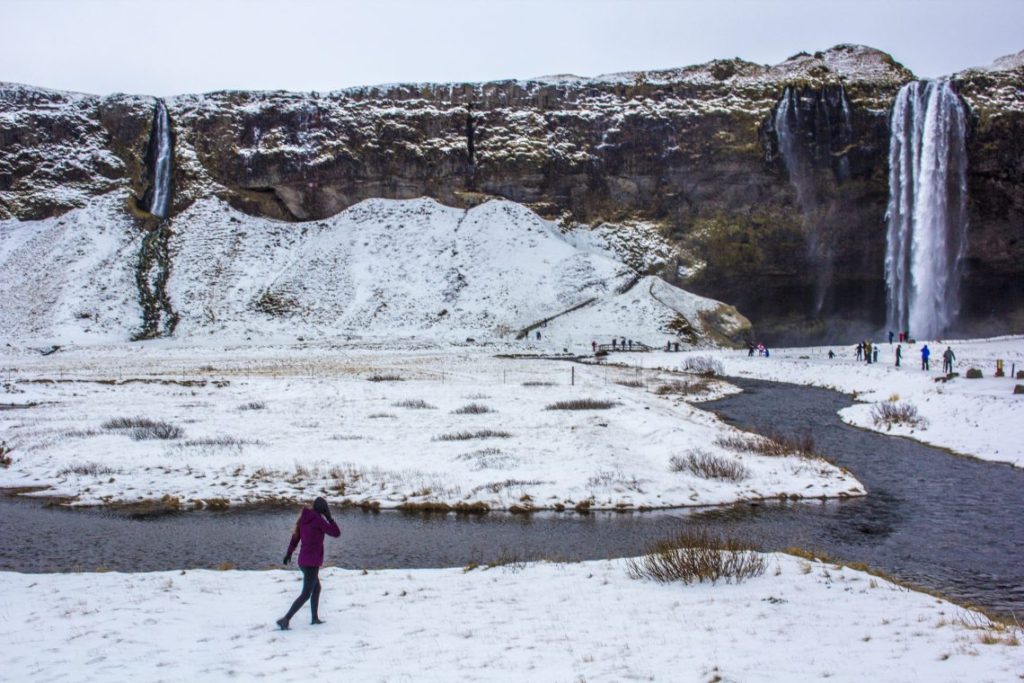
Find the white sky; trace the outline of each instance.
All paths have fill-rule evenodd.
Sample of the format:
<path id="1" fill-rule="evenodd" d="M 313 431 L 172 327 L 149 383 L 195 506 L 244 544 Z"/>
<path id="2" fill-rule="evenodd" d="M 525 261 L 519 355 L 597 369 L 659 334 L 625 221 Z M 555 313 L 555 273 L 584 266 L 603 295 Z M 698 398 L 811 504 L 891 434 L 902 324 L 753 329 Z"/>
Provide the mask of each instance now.
<path id="1" fill-rule="evenodd" d="M 289 0 L 0 0 L 0 80 L 95 93 L 128 92 L 162 96 L 229 88 L 248 89 L 330 90 L 349 86 L 404 81 L 479 81 L 568 73 L 590 76 L 608 72 L 683 66 L 736 55 L 760 63 L 777 63 L 801 50 L 811 52 L 844 42 L 868 44 L 888 52 L 921 77 L 946 74 L 1024 49 L 1024 0 L 419 0 Z"/>

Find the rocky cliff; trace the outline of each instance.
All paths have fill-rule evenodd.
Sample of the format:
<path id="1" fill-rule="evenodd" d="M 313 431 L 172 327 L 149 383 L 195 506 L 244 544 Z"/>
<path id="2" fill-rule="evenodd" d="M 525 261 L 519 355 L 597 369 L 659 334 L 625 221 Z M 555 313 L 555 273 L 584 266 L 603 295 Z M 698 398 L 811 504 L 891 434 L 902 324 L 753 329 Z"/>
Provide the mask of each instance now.
<path id="1" fill-rule="evenodd" d="M 365 199 L 430 197 L 463 209 L 491 197 L 510 199 L 563 222 L 656 225 L 678 249 L 674 264 L 656 260 L 664 279 L 738 306 L 769 339 L 802 338 L 881 327 L 885 319 L 884 262 L 889 107 L 897 90 L 914 76 L 885 53 L 859 46 L 839 46 L 819 54 L 799 54 L 774 67 L 733 59 L 680 69 L 619 74 L 588 79 L 569 76 L 478 84 L 392 85 L 323 93 L 229 92 L 177 96 L 166 101 L 175 141 L 171 222 L 197 200 L 214 196 L 251 215 L 290 221 L 321 220 Z M 99 97 L 4 85 L 0 90 L 0 218 L 36 219 L 55 215 L 116 189 L 128 189 L 134 198 L 125 208 L 144 230 L 155 221 L 145 214 L 154 99 L 121 95 Z M 952 79 L 970 109 L 969 172 L 971 225 L 963 326 L 965 331 L 1024 331 L 1024 92 L 1024 67 L 1018 58 L 991 67 L 961 72 Z"/>

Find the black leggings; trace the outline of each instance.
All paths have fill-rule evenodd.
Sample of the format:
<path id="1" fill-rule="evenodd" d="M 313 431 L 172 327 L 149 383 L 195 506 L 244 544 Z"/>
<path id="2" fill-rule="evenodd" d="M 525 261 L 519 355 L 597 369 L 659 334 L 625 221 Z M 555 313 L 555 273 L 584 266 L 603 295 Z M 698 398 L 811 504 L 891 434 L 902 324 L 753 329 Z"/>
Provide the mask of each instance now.
<path id="1" fill-rule="evenodd" d="M 285 617 L 285 621 L 290 621 L 294 614 L 300 610 L 307 600 L 311 600 L 311 605 L 312 621 L 318 621 L 318 607 L 321 588 L 321 583 L 318 576 L 319 567 L 300 567 L 303 574 L 303 585 L 301 594 L 293 603 Z"/>

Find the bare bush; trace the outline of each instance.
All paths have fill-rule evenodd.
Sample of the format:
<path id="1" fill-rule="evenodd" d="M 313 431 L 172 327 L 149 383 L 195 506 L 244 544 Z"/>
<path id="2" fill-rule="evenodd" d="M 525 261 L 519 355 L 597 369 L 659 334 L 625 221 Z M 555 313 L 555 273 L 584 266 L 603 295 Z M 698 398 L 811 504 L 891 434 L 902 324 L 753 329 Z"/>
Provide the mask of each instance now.
<path id="1" fill-rule="evenodd" d="M 720 361 L 709 356 L 693 356 L 686 359 L 684 366 L 685 371 L 707 377 L 720 376 L 724 374 L 723 367 Z"/>
<path id="2" fill-rule="evenodd" d="M 609 409 L 615 406 L 617 402 L 606 400 L 591 399 L 576 399 L 572 400 L 555 402 L 546 406 L 546 410 L 598 410 Z"/>
<path id="3" fill-rule="evenodd" d="M 733 459 L 720 456 L 701 450 L 695 450 L 682 457 L 673 455 L 670 459 L 670 470 L 677 472 L 688 472 L 704 478 L 739 482 L 749 477 L 749 470 L 741 463 Z"/>
<path id="4" fill-rule="evenodd" d="M 239 406 L 238 410 L 262 410 L 266 408 L 266 404 L 261 401 L 250 401 Z"/>
<path id="5" fill-rule="evenodd" d="M 453 411 L 453 414 L 483 414 L 495 412 L 494 410 L 487 406 L 475 403 L 471 403 L 461 407 Z"/>
<path id="6" fill-rule="evenodd" d="M 764 558 L 748 544 L 735 539 L 714 536 L 704 531 L 689 532 L 684 531 L 669 539 L 653 544 L 644 556 L 627 560 L 627 571 L 632 579 L 650 579 L 665 583 L 679 581 L 688 584 L 707 581 L 713 584 L 720 580 L 730 583 L 739 583 L 746 579 L 762 575 L 766 567 Z"/>
<path id="7" fill-rule="evenodd" d="M 894 425 L 905 425 L 911 427 L 920 428 L 927 425 L 927 421 L 919 415 L 917 408 L 912 404 L 905 402 L 886 401 L 874 405 L 871 410 L 872 419 L 875 425 L 890 428 Z"/>
<path id="8" fill-rule="evenodd" d="M 7 468 L 12 464 L 13 460 L 10 455 L 13 449 L 7 445 L 5 441 L 0 441 L 0 467 Z"/>
<path id="9" fill-rule="evenodd" d="M 444 434 L 434 437 L 434 441 L 459 441 L 490 438 L 509 438 L 512 436 L 509 432 L 487 429 L 472 432 L 466 431 Z"/>
<path id="10" fill-rule="evenodd" d="M 394 402 L 391 406 L 395 407 L 411 409 L 436 409 L 436 406 L 432 405 L 421 399 L 408 399 Z"/>

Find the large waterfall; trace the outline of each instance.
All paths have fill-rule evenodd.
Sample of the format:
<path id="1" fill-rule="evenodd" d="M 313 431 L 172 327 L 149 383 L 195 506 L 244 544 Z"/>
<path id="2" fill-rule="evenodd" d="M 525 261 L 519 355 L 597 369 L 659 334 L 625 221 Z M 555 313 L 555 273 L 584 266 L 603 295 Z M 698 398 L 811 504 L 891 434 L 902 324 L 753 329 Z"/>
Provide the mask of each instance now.
<path id="1" fill-rule="evenodd" d="M 163 101 L 158 99 L 156 108 L 150 142 L 151 183 L 149 192 L 150 196 L 149 212 L 159 218 L 163 219 L 167 217 L 170 205 L 173 145 L 168 114 Z"/>
<path id="2" fill-rule="evenodd" d="M 960 270 L 966 248 L 967 213 L 966 152 L 965 148 L 966 116 L 961 100 L 948 81 L 910 82 L 899 91 L 892 110 L 890 139 L 888 225 L 885 265 L 887 292 L 887 323 L 891 330 L 906 330 L 919 338 L 935 338 L 947 332 L 957 313 Z"/>

